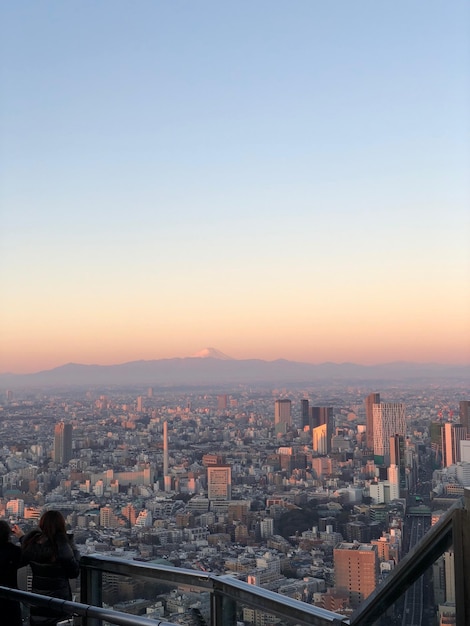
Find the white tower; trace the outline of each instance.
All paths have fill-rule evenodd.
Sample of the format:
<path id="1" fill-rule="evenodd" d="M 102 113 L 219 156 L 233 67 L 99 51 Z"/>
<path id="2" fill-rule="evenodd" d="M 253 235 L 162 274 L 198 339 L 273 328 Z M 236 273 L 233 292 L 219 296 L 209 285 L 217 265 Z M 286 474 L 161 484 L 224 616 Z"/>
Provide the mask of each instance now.
<path id="1" fill-rule="evenodd" d="M 164 492 L 169 492 L 171 485 L 171 480 L 168 471 L 169 462 L 168 459 L 168 434 L 167 421 L 165 420 L 163 424 L 163 466 L 164 488 Z"/>

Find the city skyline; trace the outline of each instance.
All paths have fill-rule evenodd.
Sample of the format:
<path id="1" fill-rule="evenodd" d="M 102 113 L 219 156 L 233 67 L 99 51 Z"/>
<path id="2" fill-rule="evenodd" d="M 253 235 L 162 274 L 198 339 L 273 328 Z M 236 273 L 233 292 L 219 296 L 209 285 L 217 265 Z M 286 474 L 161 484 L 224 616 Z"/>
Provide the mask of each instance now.
<path id="1" fill-rule="evenodd" d="M 366 0 L 355 4 L 302 2 L 291 5 L 203 2 L 196 5 L 143 1 L 137 7 L 118 2 L 51 5 L 47 11 L 33 2 L 3 4 L 0 10 L 0 72 L 2 79 L 0 175 L 0 280 L 3 288 L 0 315 L 0 372 L 31 373 L 72 362 L 103 365 L 193 355 L 204 346 L 216 346 L 234 358 L 370 364 L 399 361 L 470 364 L 470 251 L 470 150 L 468 63 L 470 59 L 469 4 L 458 0 L 450 6 L 437 2 L 396 3 L 386 7 Z"/>

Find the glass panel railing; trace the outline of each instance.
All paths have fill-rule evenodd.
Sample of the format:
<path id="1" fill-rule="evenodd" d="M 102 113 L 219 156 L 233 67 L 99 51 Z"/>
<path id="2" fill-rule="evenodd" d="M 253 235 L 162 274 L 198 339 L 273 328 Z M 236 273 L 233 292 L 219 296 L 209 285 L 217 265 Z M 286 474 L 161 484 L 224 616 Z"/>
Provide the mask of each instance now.
<path id="1" fill-rule="evenodd" d="M 210 626 L 210 593 L 199 588 L 195 585 L 179 585 L 149 577 L 141 576 L 128 576 L 116 573 L 103 572 L 102 577 L 102 598 L 103 606 L 118 611 L 157 620 L 165 620 L 176 624 L 200 626 L 206 625 Z"/>
<path id="2" fill-rule="evenodd" d="M 351 626 L 437 626 L 443 623 L 452 624 L 452 614 L 455 613 L 456 598 L 461 589 L 456 590 L 456 572 L 461 572 L 457 577 L 457 588 L 459 584 L 459 577 L 464 578 L 463 560 L 454 557 L 459 550 L 454 551 L 454 546 L 461 533 L 458 529 L 463 523 L 466 514 L 461 502 L 457 502 L 446 512 L 431 511 L 425 507 L 410 509 L 405 520 L 403 536 L 404 538 L 403 551 L 406 555 L 395 565 L 385 561 L 380 564 L 384 579 L 373 593 L 356 609 L 351 619 Z"/>
<path id="3" fill-rule="evenodd" d="M 454 557 L 453 546 L 434 562 L 417 581 L 410 586 L 373 624 L 373 626 L 438 626 L 442 624 L 455 624 L 455 586 Z"/>
<path id="4" fill-rule="evenodd" d="M 316 626 L 342 623 L 342 616 L 311 604 L 241 581 L 230 575 L 214 576 L 207 572 L 177 568 L 165 565 L 128 561 L 121 558 L 107 559 L 97 555 L 90 555 L 82 559 L 82 602 L 106 606 L 112 609 L 142 615 L 154 615 L 158 618 L 177 623 L 199 626 L 231 626 L 244 621 L 244 608 L 246 621 L 252 619 L 256 622 L 275 623 L 280 618 L 280 623 Z"/>

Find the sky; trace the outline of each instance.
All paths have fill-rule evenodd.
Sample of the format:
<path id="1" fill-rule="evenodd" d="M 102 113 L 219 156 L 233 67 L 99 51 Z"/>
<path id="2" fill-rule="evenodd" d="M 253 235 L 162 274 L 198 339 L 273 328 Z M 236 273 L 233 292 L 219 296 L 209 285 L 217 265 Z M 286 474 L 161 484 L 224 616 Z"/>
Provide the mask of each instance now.
<path id="1" fill-rule="evenodd" d="M 0 372 L 29 373 L 71 362 L 108 364 L 143 359 L 186 357 L 210 345 L 235 358 L 287 359 L 315 363 L 327 361 L 372 364 L 399 360 L 470 364 L 470 3 L 427 0 L 384 2 L 357 0 L 236 1 L 124 0 L 0 2 Z"/>

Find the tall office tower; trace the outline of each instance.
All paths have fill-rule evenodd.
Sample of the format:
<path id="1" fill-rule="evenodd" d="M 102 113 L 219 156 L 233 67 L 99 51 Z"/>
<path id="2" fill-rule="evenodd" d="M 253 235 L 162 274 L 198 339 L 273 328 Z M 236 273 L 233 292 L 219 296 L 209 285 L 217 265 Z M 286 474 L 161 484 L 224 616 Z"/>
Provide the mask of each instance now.
<path id="1" fill-rule="evenodd" d="M 441 468 L 442 464 L 442 422 L 431 422 L 430 427 L 430 435 L 433 465 L 433 469 Z"/>
<path id="2" fill-rule="evenodd" d="M 227 465 L 225 466 L 209 466 L 207 469 L 208 497 L 209 500 L 231 500 L 231 467 Z"/>
<path id="3" fill-rule="evenodd" d="M 143 398 L 142 396 L 138 396 L 137 399 L 136 407 L 136 411 L 140 413 L 141 412 L 143 411 Z"/>
<path id="4" fill-rule="evenodd" d="M 467 435 L 470 434 L 470 400 L 464 400 L 459 402 L 459 415 L 460 425 L 467 427 Z"/>
<path id="5" fill-rule="evenodd" d="M 368 395 L 365 400 L 366 426 L 366 445 L 369 450 L 373 450 L 374 446 L 373 416 L 373 404 L 380 404 L 380 393 L 375 392 Z"/>
<path id="6" fill-rule="evenodd" d="M 442 443 L 443 463 L 443 467 L 448 467 L 455 464 L 461 460 L 460 451 L 460 440 L 466 440 L 467 436 L 467 428 L 460 424 L 447 422 L 442 425 Z"/>
<path id="7" fill-rule="evenodd" d="M 334 550 L 335 589 L 340 590 L 347 590 L 349 597 L 350 607 L 355 608 L 373 592 L 377 586 L 379 566 L 377 548 L 371 544 L 349 543 L 344 542 L 339 544 Z"/>
<path id="8" fill-rule="evenodd" d="M 333 408 L 324 406 L 313 406 L 310 410 L 310 424 L 312 428 L 320 426 L 324 424 L 329 424 L 332 429 L 333 427 Z"/>
<path id="9" fill-rule="evenodd" d="M 304 398 L 305 399 L 301 399 L 301 424 L 302 428 L 304 428 L 310 426 L 310 422 L 309 418 L 310 414 L 309 407 L 309 400 Z"/>
<path id="10" fill-rule="evenodd" d="M 328 427 L 328 423 L 326 423 L 316 427 L 312 429 L 312 444 L 313 452 L 317 454 L 323 455 L 327 455 L 331 450 L 331 441 L 332 431 Z"/>
<path id="11" fill-rule="evenodd" d="M 223 410 L 227 409 L 228 405 L 228 395 L 226 394 L 222 394 L 217 396 L 217 406 L 218 410 Z"/>
<path id="12" fill-rule="evenodd" d="M 312 441 L 313 451 L 319 454 L 325 455 L 331 453 L 331 441 L 334 430 L 333 407 L 315 406 L 310 408 L 310 424 L 312 429 L 313 439 Z"/>
<path id="13" fill-rule="evenodd" d="M 275 401 L 274 424 L 276 433 L 285 433 L 287 429 L 291 427 L 292 423 L 291 406 L 291 399 L 281 399 Z"/>
<path id="14" fill-rule="evenodd" d="M 72 424 L 61 422 L 56 424 L 54 431 L 54 442 L 53 459 L 55 463 L 62 464 L 66 464 L 72 457 Z"/>
<path id="15" fill-rule="evenodd" d="M 405 439 L 403 435 L 395 434 L 390 439 L 390 466 L 394 465 L 397 469 L 397 474 L 398 488 L 400 493 L 400 497 L 405 497 L 406 483 L 406 470 L 405 447 Z"/>
<path id="16" fill-rule="evenodd" d="M 405 404 L 401 403 L 386 403 L 382 402 L 377 404 L 372 405 L 373 412 L 374 460 L 376 464 L 389 466 L 390 462 L 390 438 L 396 434 L 405 436 L 406 432 L 405 409 Z"/>

